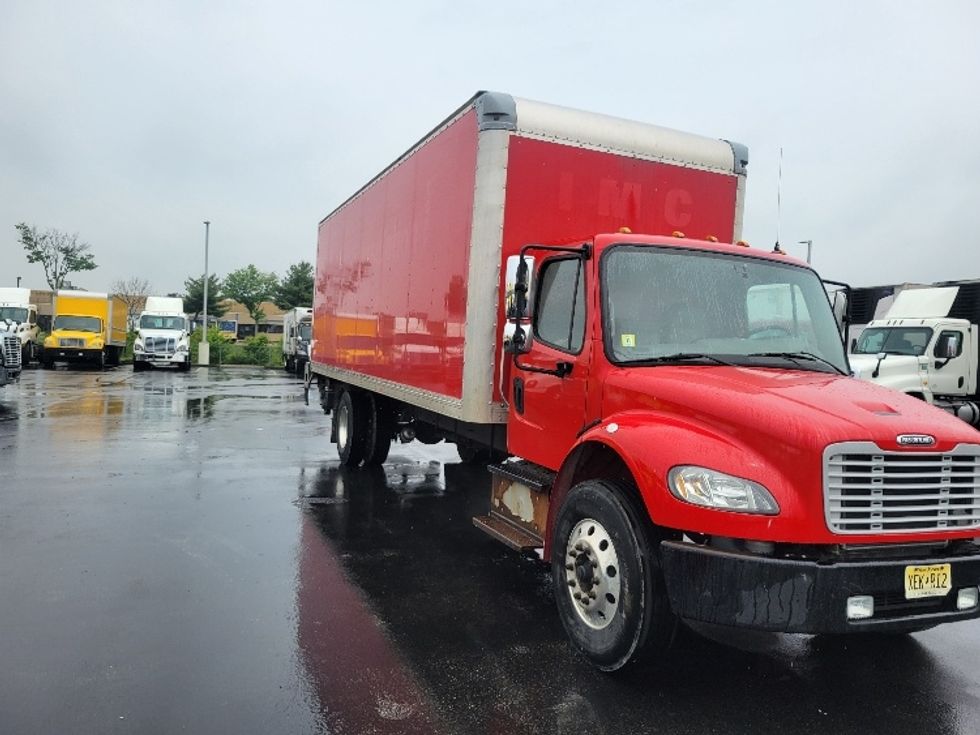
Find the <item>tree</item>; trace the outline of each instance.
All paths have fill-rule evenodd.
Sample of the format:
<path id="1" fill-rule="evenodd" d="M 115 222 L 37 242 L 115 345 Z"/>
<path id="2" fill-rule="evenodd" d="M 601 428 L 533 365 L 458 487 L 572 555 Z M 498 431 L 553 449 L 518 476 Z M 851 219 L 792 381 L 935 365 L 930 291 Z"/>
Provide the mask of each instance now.
<path id="1" fill-rule="evenodd" d="M 189 278 L 185 280 L 185 286 L 186 292 L 183 296 L 185 313 L 192 315 L 194 320 L 198 319 L 203 310 L 203 300 L 204 276 L 196 278 Z M 210 274 L 208 278 L 208 316 L 221 317 L 227 311 L 219 305 L 224 298 L 221 285 L 216 275 Z"/>
<path id="2" fill-rule="evenodd" d="M 25 222 L 15 226 L 19 233 L 19 240 L 27 253 L 28 263 L 38 263 L 42 265 L 49 288 L 53 290 L 61 289 L 68 273 L 94 270 L 97 266 L 88 244 L 79 242 L 77 233 L 71 235 L 52 228 L 40 233 L 35 225 L 28 226 Z"/>
<path id="3" fill-rule="evenodd" d="M 289 267 L 286 273 L 277 286 L 273 296 L 273 300 L 277 307 L 284 310 L 288 310 L 298 306 L 313 306 L 314 274 L 313 266 L 308 261 L 302 261 Z"/>
<path id="4" fill-rule="evenodd" d="M 265 317 L 265 312 L 258 306 L 261 302 L 270 300 L 277 289 L 278 279 L 274 273 L 266 273 L 259 271 L 254 265 L 250 264 L 229 274 L 225 279 L 223 284 L 225 296 L 238 302 L 245 306 L 253 320 L 257 323 L 262 321 Z"/>
<path id="5" fill-rule="evenodd" d="M 128 325 L 130 330 L 135 329 L 138 321 L 140 312 L 144 309 L 147 297 L 150 293 L 151 287 L 147 280 L 136 277 L 115 280 L 110 286 L 111 292 L 118 296 L 126 304 L 128 311 Z"/>

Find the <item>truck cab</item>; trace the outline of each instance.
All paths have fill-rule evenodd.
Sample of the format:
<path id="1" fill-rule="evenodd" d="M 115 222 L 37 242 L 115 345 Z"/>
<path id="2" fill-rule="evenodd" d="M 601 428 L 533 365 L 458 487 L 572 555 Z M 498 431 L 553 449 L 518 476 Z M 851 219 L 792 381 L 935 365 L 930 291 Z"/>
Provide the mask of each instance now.
<path id="1" fill-rule="evenodd" d="M 175 367 L 181 371 L 188 371 L 190 367 L 190 346 L 187 316 L 183 312 L 183 301 L 179 297 L 147 297 L 144 309 L 141 313 L 134 347 L 133 368 L 135 373 L 151 367 Z"/>
<path id="2" fill-rule="evenodd" d="M 4 322 L 0 322 L 0 386 L 5 385 L 19 378 L 22 367 L 22 351 L 20 339 L 17 332 Z"/>
<path id="3" fill-rule="evenodd" d="M 37 339 L 39 335 L 39 328 L 37 324 L 37 306 L 30 302 L 30 289 L 22 288 L 0 288 L 0 326 L 9 334 L 15 334 L 21 346 L 22 356 L 22 363 L 26 364 L 35 360 L 38 354 Z"/>

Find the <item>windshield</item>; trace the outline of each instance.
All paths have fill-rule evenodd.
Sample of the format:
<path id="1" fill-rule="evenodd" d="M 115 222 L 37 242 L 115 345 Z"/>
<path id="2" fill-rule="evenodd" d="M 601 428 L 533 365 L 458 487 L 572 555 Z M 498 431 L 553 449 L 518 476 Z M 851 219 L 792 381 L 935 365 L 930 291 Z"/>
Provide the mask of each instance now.
<path id="1" fill-rule="evenodd" d="M 298 328 L 298 334 L 300 339 L 308 342 L 311 338 L 312 325 L 307 322 L 300 324 Z"/>
<path id="2" fill-rule="evenodd" d="M 181 316 L 143 315 L 140 321 L 140 329 L 168 330 L 181 330 L 185 329 L 185 318 Z"/>
<path id="3" fill-rule="evenodd" d="M 102 331 L 100 319 L 95 317 L 62 315 L 57 315 L 53 322 L 52 330 L 68 330 L 98 333 Z"/>
<path id="4" fill-rule="evenodd" d="M 847 365 L 842 343 L 824 287 L 815 273 L 805 268 L 749 257 L 676 249 L 618 245 L 607 252 L 602 264 L 606 353 L 617 363 L 639 363 L 702 360 L 707 363 L 725 362 L 743 365 L 770 365 L 847 373 Z"/>
<path id="5" fill-rule="evenodd" d="M 889 354 L 915 356 L 924 354 L 934 331 L 930 328 L 919 327 L 915 328 L 905 327 L 894 328 L 868 328 L 863 331 L 857 345 L 852 352 L 856 354 L 877 354 L 883 352 Z"/>
<path id="6" fill-rule="evenodd" d="M 20 323 L 28 321 L 28 309 L 20 307 L 0 307 L 0 320 L 9 320 Z"/>

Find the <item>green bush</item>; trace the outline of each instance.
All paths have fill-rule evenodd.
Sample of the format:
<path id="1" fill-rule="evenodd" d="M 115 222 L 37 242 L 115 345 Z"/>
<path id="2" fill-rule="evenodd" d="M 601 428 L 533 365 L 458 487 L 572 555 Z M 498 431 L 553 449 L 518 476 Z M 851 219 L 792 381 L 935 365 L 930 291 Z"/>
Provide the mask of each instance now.
<path id="1" fill-rule="evenodd" d="M 270 346 L 266 336 L 262 334 L 247 338 L 244 342 L 244 352 L 248 359 L 249 364 L 266 365 L 269 361 Z"/>

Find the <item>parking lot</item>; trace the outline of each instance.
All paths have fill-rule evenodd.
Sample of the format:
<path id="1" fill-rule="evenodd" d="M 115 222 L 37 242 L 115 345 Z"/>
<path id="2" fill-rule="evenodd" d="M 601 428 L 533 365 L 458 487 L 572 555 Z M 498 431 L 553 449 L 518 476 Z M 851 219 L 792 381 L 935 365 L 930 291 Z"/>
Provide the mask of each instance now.
<path id="1" fill-rule="evenodd" d="M 943 627 L 913 636 L 842 639 L 685 630 L 664 660 L 614 677 L 597 672 L 571 651 L 556 615 L 546 569 L 485 538 L 469 521 L 485 507 L 489 480 L 485 470 L 460 464 L 453 446 L 399 445 L 382 469 L 339 470 L 326 419 L 316 404 L 305 405 L 301 383 L 275 371 L 244 368 L 138 373 L 124 367 L 113 370 L 29 370 L 0 396 L 0 732 L 7 733 L 763 733 L 980 733 L 980 622 Z"/>

